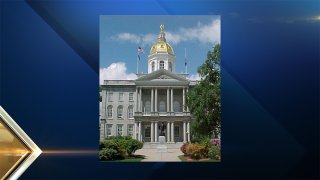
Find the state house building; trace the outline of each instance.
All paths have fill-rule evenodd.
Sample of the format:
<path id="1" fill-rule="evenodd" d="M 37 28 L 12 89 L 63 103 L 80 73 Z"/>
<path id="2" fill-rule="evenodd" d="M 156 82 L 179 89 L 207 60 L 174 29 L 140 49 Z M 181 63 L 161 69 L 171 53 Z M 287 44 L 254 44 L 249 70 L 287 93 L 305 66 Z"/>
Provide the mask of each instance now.
<path id="1" fill-rule="evenodd" d="M 190 124 L 192 117 L 185 102 L 185 96 L 189 89 L 196 84 L 196 81 L 191 81 L 186 78 L 187 74 L 180 74 L 175 72 L 176 64 L 176 57 L 172 48 L 166 41 L 165 34 L 163 30 L 163 25 L 161 25 L 158 39 L 151 48 L 148 57 L 148 74 L 137 74 L 138 78 L 135 80 L 104 80 L 101 93 L 102 101 L 100 112 L 100 140 L 110 136 L 130 136 L 143 142 L 149 142 L 154 143 L 158 142 L 161 129 L 164 134 L 165 138 L 168 143 L 183 142 L 190 142 Z"/>

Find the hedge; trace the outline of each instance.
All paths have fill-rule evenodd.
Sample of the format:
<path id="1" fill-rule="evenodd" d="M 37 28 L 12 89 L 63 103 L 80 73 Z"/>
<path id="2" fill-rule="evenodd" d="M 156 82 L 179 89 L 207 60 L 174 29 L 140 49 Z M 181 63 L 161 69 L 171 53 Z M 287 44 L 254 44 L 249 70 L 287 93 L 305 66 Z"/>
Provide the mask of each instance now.
<path id="1" fill-rule="evenodd" d="M 101 160 L 114 160 L 123 159 L 128 156 L 130 156 L 137 150 L 142 148 L 143 147 L 143 143 L 137 140 L 133 139 L 129 136 L 116 136 L 118 137 L 113 137 L 107 138 L 101 142 L 99 147 L 100 149 L 99 156 Z"/>

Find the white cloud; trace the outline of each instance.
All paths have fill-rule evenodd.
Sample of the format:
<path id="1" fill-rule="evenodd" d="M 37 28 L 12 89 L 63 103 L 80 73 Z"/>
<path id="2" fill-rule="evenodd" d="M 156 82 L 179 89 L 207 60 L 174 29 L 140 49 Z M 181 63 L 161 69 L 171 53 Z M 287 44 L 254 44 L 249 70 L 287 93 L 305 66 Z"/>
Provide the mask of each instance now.
<path id="1" fill-rule="evenodd" d="M 191 41 L 196 41 L 202 43 L 208 43 L 213 44 L 220 43 L 220 32 L 221 32 L 220 28 L 221 24 L 220 19 L 214 19 L 208 24 L 203 24 L 199 22 L 196 26 L 189 28 L 179 28 L 178 30 L 174 31 L 165 31 L 166 35 L 166 38 L 168 42 L 174 44 L 178 44 L 182 42 Z M 140 44 L 143 46 L 146 45 L 152 45 L 156 40 L 158 36 L 158 34 L 151 34 L 153 33 L 143 34 L 139 35 L 126 32 L 124 33 L 120 33 L 115 36 L 110 37 L 115 40 L 128 42 Z"/>
<path id="2" fill-rule="evenodd" d="M 127 73 L 127 68 L 125 63 L 123 62 L 117 62 L 112 64 L 106 68 L 100 68 L 100 84 L 103 84 L 103 81 L 106 80 L 133 80 L 137 78 L 137 77 L 135 74 L 131 73 Z"/>
<path id="3" fill-rule="evenodd" d="M 140 41 L 140 37 L 137 35 L 129 33 L 119 33 L 121 34 L 117 34 L 116 36 L 111 37 L 112 39 L 122 41 L 130 42 L 135 43 L 139 43 Z"/>
<path id="4" fill-rule="evenodd" d="M 150 34 L 143 35 L 139 43 L 141 43 L 142 46 L 149 45 L 153 44 L 156 40 L 157 39 L 157 35 L 155 34 L 154 34 L 148 33 Z"/>
<path id="5" fill-rule="evenodd" d="M 198 73 L 196 74 L 192 74 L 187 77 L 187 79 L 194 81 L 197 80 L 201 80 L 201 79 Z"/>
<path id="6" fill-rule="evenodd" d="M 215 44 L 216 43 L 220 43 L 220 19 L 215 19 L 217 20 L 213 20 L 211 23 L 204 25 L 203 25 L 199 22 L 197 26 L 192 28 L 181 28 L 177 34 L 173 36 L 180 36 L 180 40 L 183 41 L 188 41 L 195 40 L 201 43 L 211 43 Z"/>

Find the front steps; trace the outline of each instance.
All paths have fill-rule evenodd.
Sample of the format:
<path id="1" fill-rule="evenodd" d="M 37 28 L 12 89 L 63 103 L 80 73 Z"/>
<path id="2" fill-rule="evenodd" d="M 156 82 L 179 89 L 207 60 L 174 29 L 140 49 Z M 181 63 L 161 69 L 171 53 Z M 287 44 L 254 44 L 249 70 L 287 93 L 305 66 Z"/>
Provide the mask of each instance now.
<path id="1" fill-rule="evenodd" d="M 177 142 L 175 143 L 167 143 L 163 144 L 166 145 L 168 149 L 176 149 L 180 148 L 183 144 L 183 142 Z M 156 149 L 159 144 L 160 146 L 160 143 L 155 143 L 145 142 L 143 146 L 143 149 Z"/>

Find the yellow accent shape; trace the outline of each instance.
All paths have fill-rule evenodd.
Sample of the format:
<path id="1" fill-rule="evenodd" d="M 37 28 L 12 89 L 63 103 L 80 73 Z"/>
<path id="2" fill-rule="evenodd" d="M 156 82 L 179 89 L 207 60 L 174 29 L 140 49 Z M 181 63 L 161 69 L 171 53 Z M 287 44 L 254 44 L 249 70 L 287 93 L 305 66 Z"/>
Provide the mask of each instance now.
<path id="1" fill-rule="evenodd" d="M 20 163 L 22 161 L 30 154 L 30 149 L 28 149 L 18 137 L 17 138 L 9 127 L 5 125 L 2 119 L 0 119 L 0 171 L 0 178 L 2 179 L 6 179 L 15 169 Z"/>
<path id="2" fill-rule="evenodd" d="M 20 176 L 32 163 L 41 153 L 40 149 L 9 115 L 0 105 L 0 179 L 18 179 Z"/>

